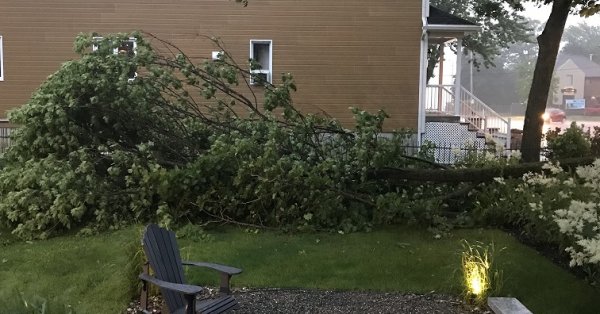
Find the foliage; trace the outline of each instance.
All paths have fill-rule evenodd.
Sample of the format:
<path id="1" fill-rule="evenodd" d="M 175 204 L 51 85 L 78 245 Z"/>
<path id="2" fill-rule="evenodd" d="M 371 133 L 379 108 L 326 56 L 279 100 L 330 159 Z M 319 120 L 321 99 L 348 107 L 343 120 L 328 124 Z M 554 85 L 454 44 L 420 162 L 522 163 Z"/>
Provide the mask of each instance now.
<path id="1" fill-rule="evenodd" d="M 198 242 L 205 241 L 211 241 L 212 237 L 210 233 L 209 234 L 205 228 L 205 225 L 196 225 L 189 223 L 184 225 L 177 230 L 176 234 L 177 238 L 183 238 Z"/>
<path id="2" fill-rule="evenodd" d="M 596 160 L 592 166 L 578 167 L 575 174 L 565 171 L 558 165 L 549 164 L 545 166 L 547 173 L 539 174 L 530 173 L 523 176 L 522 180 L 507 180 L 497 179 L 496 183 L 485 185 L 476 196 L 475 207 L 475 215 L 489 224 L 513 227 L 520 231 L 525 238 L 535 243 L 545 245 L 549 244 L 558 248 L 560 252 L 567 252 L 572 266 L 579 266 L 593 283 L 599 281 L 600 253 L 597 249 L 600 238 L 599 210 L 596 205 L 600 202 L 598 183 L 600 179 L 600 161 Z"/>
<path id="3" fill-rule="evenodd" d="M 482 31 L 476 34 L 470 35 L 464 38 L 463 45 L 466 49 L 470 50 L 476 53 L 476 58 L 472 61 L 477 68 L 482 64 L 486 67 L 495 66 L 494 59 L 500 54 L 502 49 L 508 47 L 514 43 L 528 41 L 527 30 L 527 24 L 514 5 L 512 4 L 505 6 L 502 0 L 487 0 L 483 1 L 461 0 L 444 1 L 440 0 L 433 0 L 430 4 L 440 9 L 467 20 L 476 23 L 482 27 Z M 432 72 L 439 59 L 439 48 L 436 46 L 429 46 L 429 53 L 428 78 L 432 77 Z"/>
<path id="4" fill-rule="evenodd" d="M 600 48 L 597 44 L 600 40 L 600 27 L 588 24 L 580 23 L 580 24 L 567 27 L 564 32 L 563 37 L 564 46 L 563 46 L 560 53 L 575 55 L 585 56 L 586 58 L 592 56 L 594 60 L 598 61 L 600 57 Z"/>
<path id="5" fill-rule="evenodd" d="M 505 147 L 493 140 L 491 135 L 486 134 L 486 141 L 484 149 L 478 149 L 474 144 L 465 146 L 464 152 L 459 150 L 455 151 L 454 153 L 457 160 L 455 164 L 456 167 L 465 168 L 504 167 L 516 164 L 520 161 L 520 154 L 514 154 L 509 157 L 504 156 L 505 152 Z"/>
<path id="6" fill-rule="evenodd" d="M 250 85 L 251 72 L 258 64 L 238 65 L 216 39 L 210 39 L 222 52 L 217 60 L 206 60 L 196 63 L 176 47 L 149 34 L 146 41 L 139 33 L 105 36 L 100 40 L 93 34 L 82 34 L 76 39 L 75 50 L 81 58 L 67 62 L 39 88 L 28 103 L 10 114 L 11 121 L 22 126 L 14 133 L 12 145 L 6 154 L 4 171 L 0 175 L 0 220 L 6 221 L 18 236 L 25 238 L 44 238 L 61 231 L 78 227 L 85 235 L 103 229 L 120 228 L 128 223 L 160 220 L 164 225 L 176 225 L 186 221 L 196 224 L 212 221 L 281 228 L 288 230 L 339 230 L 346 232 L 369 229 L 374 223 L 387 224 L 403 216 L 402 211 L 417 212 L 403 206 L 416 187 L 400 187 L 366 178 L 369 169 L 407 166 L 416 162 L 403 157 L 403 144 L 414 135 L 411 131 L 401 130 L 388 136 L 381 135 L 386 113 L 371 114 L 356 108 L 352 109 L 356 120 L 355 131 L 349 131 L 333 119 L 316 115 L 303 115 L 294 108 L 291 94 L 296 88 L 291 74 L 283 74 L 278 86 L 266 83 L 260 89 Z M 138 47 L 135 54 L 113 54 L 114 49 L 133 36 Z M 432 223 L 440 208 L 429 207 L 426 215 L 408 215 L 425 224 Z M 134 69 L 138 76 L 131 80 Z"/>
<path id="7" fill-rule="evenodd" d="M 142 237 L 143 229 L 138 228 L 136 235 L 129 240 L 129 243 L 124 246 L 123 252 L 126 257 L 127 263 L 124 268 L 123 275 L 127 282 L 127 288 L 124 292 L 126 298 L 132 300 L 139 296 L 142 287 L 142 283 L 138 276 L 143 272 L 144 265 L 147 261 L 140 240 Z"/>
<path id="8" fill-rule="evenodd" d="M 536 43 L 536 34 L 540 33 L 543 27 L 538 20 L 525 19 L 527 28 L 526 32 L 527 40 L 522 41 L 510 44 L 505 48 L 500 49 L 499 54 L 495 57 L 493 62 L 497 66 L 488 68 L 480 67 L 473 75 L 473 87 L 478 97 L 497 111 L 514 114 L 519 114 L 524 113 L 525 106 L 533 77 L 534 68 L 539 49 Z M 559 88 L 557 75 L 552 81 L 551 92 L 557 93 Z M 462 67 L 463 82 L 465 82 L 465 78 L 470 77 L 470 67 Z M 493 89 L 487 88 L 493 84 Z"/>
<path id="9" fill-rule="evenodd" d="M 583 126 L 579 126 L 573 121 L 570 126 L 563 132 L 560 128 L 548 131 L 546 135 L 547 145 L 547 149 L 546 156 L 551 160 L 558 160 L 566 158 L 592 156 L 592 143 L 594 147 L 593 151 L 598 153 L 598 143 L 600 139 L 600 134 L 597 127 L 592 137 L 590 130 L 586 131 L 583 130 Z M 600 157 L 600 155 L 593 155 L 593 156 Z"/>
<path id="10" fill-rule="evenodd" d="M 538 36 L 539 54 L 537 59 L 530 91 L 528 96 L 523 136 L 521 150 L 524 161 L 528 162 L 539 161 L 541 146 L 541 133 L 543 121 L 539 117 L 544 111 L 552 84 L 553 72 L 560 46 L 563 33 L 569 14 L 574 13 L 578 13 L 582 16 L 590 16 L 596 14 L 600 9 L 600 3 L 595 0 L 528 0 L 540 4 L 552 4 L 552 9 L 544 28 L 543 32 Z M 506 4 L 516 4 L 522 9 L 521 1 L 506 0 Z"/>

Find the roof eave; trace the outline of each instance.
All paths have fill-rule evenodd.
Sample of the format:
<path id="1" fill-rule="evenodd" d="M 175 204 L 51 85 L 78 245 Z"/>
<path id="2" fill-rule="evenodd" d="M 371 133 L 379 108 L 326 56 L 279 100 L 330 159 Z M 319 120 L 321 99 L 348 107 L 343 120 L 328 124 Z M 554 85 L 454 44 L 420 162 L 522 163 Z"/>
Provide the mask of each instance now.
<path id="1" fill-rule="evenodd" d="M 451 32 L 455 32 L 474 33 L 481 32 L 482 28 L 481 26 L 477 25 L 463 25 L 443 24 L 429 24 L 424 27 L 428 31 L 446 32 L 444 31 Z"/>

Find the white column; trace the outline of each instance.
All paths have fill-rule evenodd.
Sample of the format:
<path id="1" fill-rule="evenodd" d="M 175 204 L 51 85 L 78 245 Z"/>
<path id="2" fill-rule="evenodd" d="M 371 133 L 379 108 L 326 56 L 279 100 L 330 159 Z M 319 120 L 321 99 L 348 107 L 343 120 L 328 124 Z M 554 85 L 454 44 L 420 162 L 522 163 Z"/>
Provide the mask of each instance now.
<path id="1" fill-rule="evenodd" d="M 461 111 L 461 88 L 462 86 L 461 81 L 462 61 L 463 57 L 462 48 L 462 38 L 457 38 L 456 61 L 456 68 L 454 96 L 455 98 L 455 115 L 460 117 Z"/>
<path id="2" fill-rule="evenodd" d="M 421 39 L 420 56 L 420 66 L 419 89 L 419 97 L 418 120 L 418 124 L 417 128 L 418 132 L 418 142 L 420 146 L 421 144 L 422 136 L 425 131 L 426 113 L 426 104 L 427 96 L 426 92 L 427 80 L 427 67 L 428 63 L 427 60 L 428 34 L 424 31 Z M 422 22 L 426 23 L 425 18 Z"/>

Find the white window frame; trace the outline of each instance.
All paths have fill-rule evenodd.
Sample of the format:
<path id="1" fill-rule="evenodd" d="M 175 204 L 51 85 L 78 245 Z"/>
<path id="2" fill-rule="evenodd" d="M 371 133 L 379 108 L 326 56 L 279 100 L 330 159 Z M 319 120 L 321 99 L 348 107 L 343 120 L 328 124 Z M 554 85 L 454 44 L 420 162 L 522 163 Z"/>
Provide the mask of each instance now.
<path id="1" fill-rule="evenodd" d="M 273 62 L 273 40 L 257 39 L 250 39 L 250 59 L 253 59 L 254 55 L 254 44 L 269 44 L 269 69 L 267 70 L 262 69 L 254 70 L 249 71 L 252 73 L 261 73 L 267 75 L 267 82 L 272 84 Z M 254 81 L 251 76 L 250 81 L 250 85 L 261 85 Z"/>
<path id="2" fill-rule="evenodd" d="M 97 51 L 98 49 L 98 44 L 96 44 L 104 38 L 100 36 L 96 36 L 92 38 L 95 43 L 92 46 L 92 51 Z M 126 41 L 134 43 L 133 44 L 133 48 L 134 54 L 137 54 L 137 42 L 135 37 L 131 37 Z M 114 48 L 113 51 L 114 54 L 118 54 L 118 48 Z M 0 37 L 1 39 L 1 35 Z"/>
<path id="3" fill-rule="evenodd" d="M 103 38 L 104 37 L 96 36 L 92 38 L 93 42 L 94 42 L 92 46 L 92 51 L 97 51 L 99 47 L 98 46 L 98 42 L 102 40 Z"/>
<path id="4" fill-rule="evenodd" d="M 4 57 L 3 46 L 3 37 L 4 36 L 0 35 L 0 81 L 4 81 L 5 74 L 5 70 L 3 61 Z"/>
<path id="5" fill-rule="evenodd" d="M 92 51 L 97 51 L 98 49 L 98 44 L 96 44 L 104 38 L 100 36 L 96 36 L 94 37 L 93 38 L 94 43 L 92 46 Z M 137 42 L 135 37 L 129 37 L 127 41 L 133 43 L 133 51 L 136 56 L 137 54 Z M 133 78 L 129 78 L 128 81 L 133 81 L 138 75 L 136 71 Z M 118 54 L 118 48 L 114 48 L 113 50 L 113 54 Z"/>

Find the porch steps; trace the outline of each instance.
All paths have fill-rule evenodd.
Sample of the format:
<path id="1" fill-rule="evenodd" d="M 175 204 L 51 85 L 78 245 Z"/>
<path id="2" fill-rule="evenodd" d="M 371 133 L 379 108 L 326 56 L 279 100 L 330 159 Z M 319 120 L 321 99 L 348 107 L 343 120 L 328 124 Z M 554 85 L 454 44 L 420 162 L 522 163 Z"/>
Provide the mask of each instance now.
<path id="1" fill-rule="evenodd" d="M 495 142 L 508 148 L 510 139 L 510 120 L 504 118 L 488 106 L 469 91 L 462 87 L 457 91 L 454 85 L 428 85 L 426 91 L 426 101 L 425 110 L 427 115 L 426 122 L 438 122 L 455 123 L 459 122 L 469 124 L 471 131 L 479 132 L 480 137 L 487 135 L 492 138 Z M 460 107 L 458 111 L 455 107 L 458 104 Z M 458 97 L 459 103 L 455 102 Z"/>

